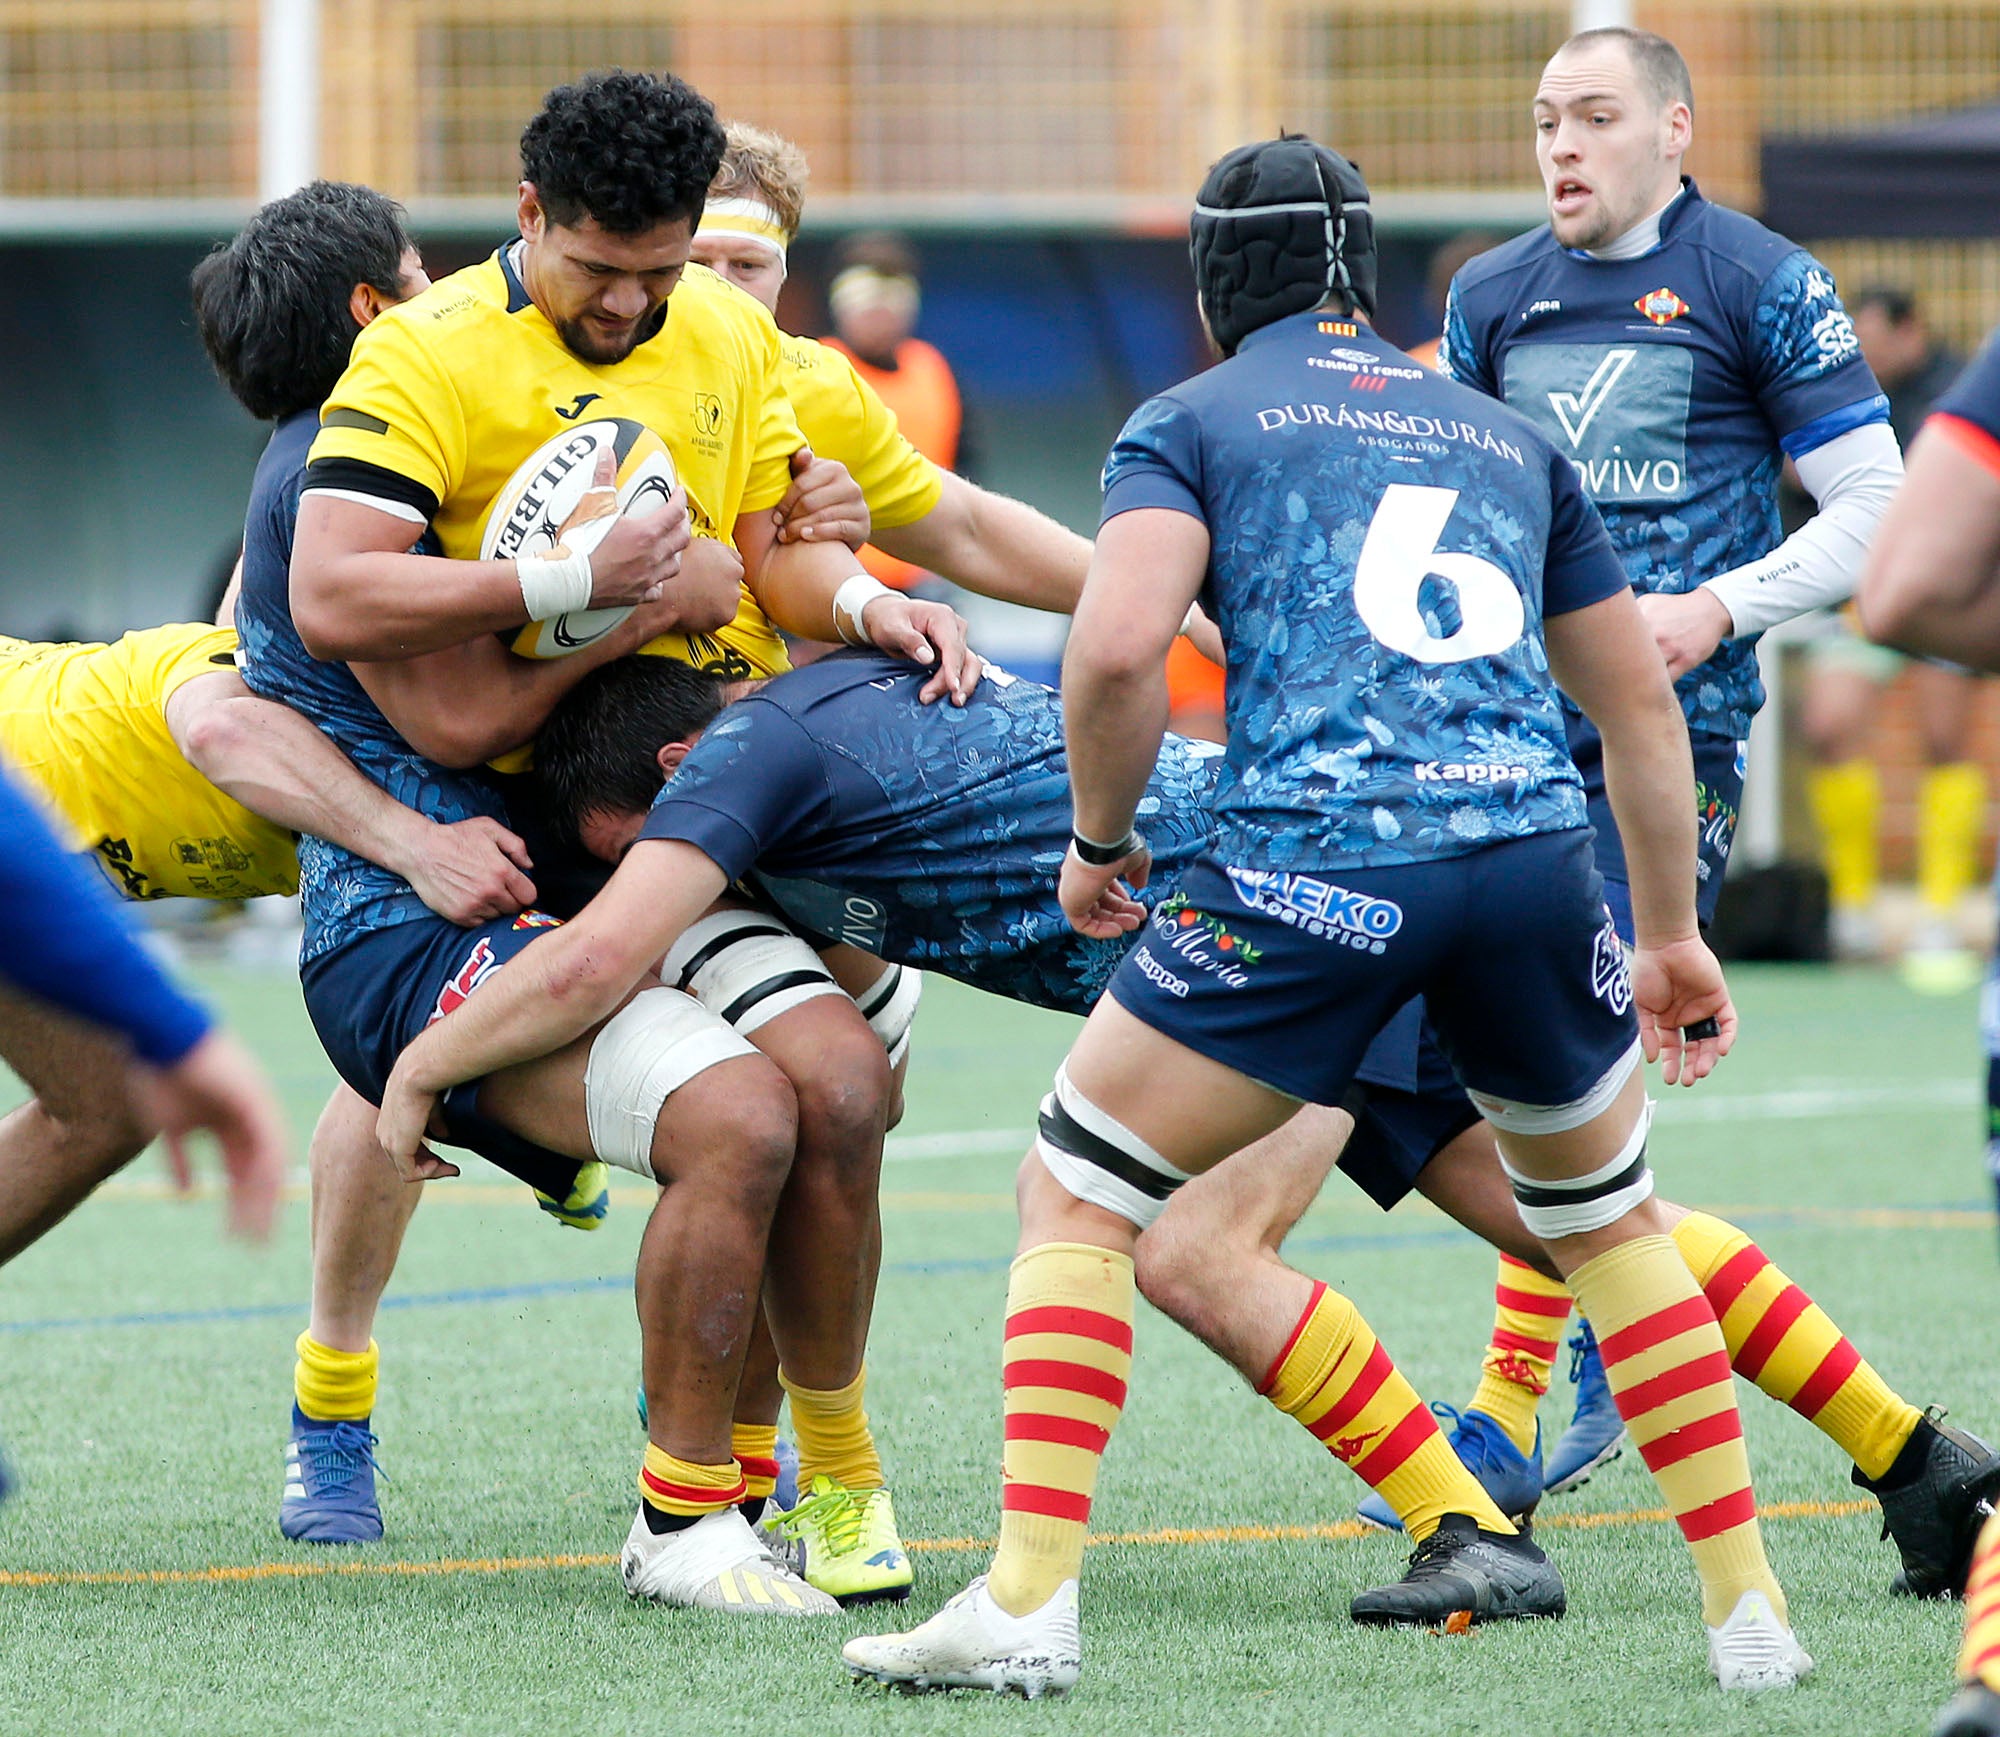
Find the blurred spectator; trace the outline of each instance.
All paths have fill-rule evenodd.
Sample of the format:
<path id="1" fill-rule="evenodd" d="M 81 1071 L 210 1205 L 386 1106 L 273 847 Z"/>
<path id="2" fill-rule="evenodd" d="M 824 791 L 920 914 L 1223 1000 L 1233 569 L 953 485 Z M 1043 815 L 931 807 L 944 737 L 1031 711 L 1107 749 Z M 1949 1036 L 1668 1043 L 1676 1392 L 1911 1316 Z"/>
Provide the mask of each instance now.
<path id="1" fill-rule="evenodd" d="M 1460 268 L 1508 238 L 1504 233 L 1488 230 L 1465 230 L 1446 239 L 1433 254 L 1426 276 L 1425 303 L 1434 335 L 1411 347 L 1408 353 L 1413 360 L 1434 370 L 1438 368 L 1438 352 L 1449 286 Z"/>
<path id="2" fill-rule="evenodd" d="M 1846 611 L 1826 618 L 1810 647 L 1800 718 L 1802 736 L 1814 762 L 1809 791 L 1829 880 L 1835 947 L 1846 956 L 1872 956 L 1881 946 L 1877 908 L 1881 785 L 1876 742 L 1885 688 L 1908 660 L 1860 638 Z M 1963 945 L 1956 925 L 1959 905 L 1974 883 L 1987 786 L 1983 768 L 1967 757 L 1978 677 L 1954 664 L 1916 659 L 1910 664 L 1910 693 L 1925 765 L 1917 802 L 1917 868 L 1921 913 L 1904 958 L 1905 973 L 1914 987 L 1944 992 L 1965 988 L 1978 976 L 1978 962 Z M 1849 306 L 1864 355 L 1890 400 L 1892 426 L 1906 449 L 1934 400 L 1956 376 L 1961 361 L 1933 339 L 1910 292 L 1897 286 L 1869 286 L 1851 297 Z"/>
<path id="3" fill-rule="evenodd" d="M 913 335 L 922 302 L 916 255 L 900 236 L 877 232 L 851 236 L 837 252 L 827 300 L 835 334 L 825 341 L 845 352 L 861 374 L 895 414 L 902 433 L 919 452 L 945 470 L 960 470 L 963 408 L 955 376 L 939 350 Z M 870 546 L 859 551 L 864 565 L 881 581 L 906 590 L 924 571 Z"/>

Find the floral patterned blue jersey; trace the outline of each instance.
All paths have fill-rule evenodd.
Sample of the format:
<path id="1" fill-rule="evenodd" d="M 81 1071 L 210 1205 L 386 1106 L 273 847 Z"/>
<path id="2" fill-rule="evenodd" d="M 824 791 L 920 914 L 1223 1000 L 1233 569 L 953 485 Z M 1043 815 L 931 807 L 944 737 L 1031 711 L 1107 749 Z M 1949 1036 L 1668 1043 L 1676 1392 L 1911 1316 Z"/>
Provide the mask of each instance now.
<path id="1" fill-rule="evenodd" d="M 1416 366 L 1363 326 L 1309 312 L 1254 331 L 1231 360 L 1141 405 L 1123 430 L 1104 469 L 1104 519 L 1151 507 L 1190 514 L 1208 527 L 1211 554 L 1201 597 L 1227 645 L 1227 756 L 1214 800 L 1219 858 L 1240 868 L 1282 872 L 1387 865 L 1456 855 L 1507 839 L 1583 826 L 1585 809 L 1543 643 L 1543 620 L 1604 600 L 1627 582 L 1571 467 L 1534 428 L 1505 407 Z"/>
<path id="2" fill-rule="evenodd" d="M 306 650 L 294 624 L 289 601 L 289 568 L 307 456 L 319 426 L 316 413 L 306 410 L 279 422 L 255 472 L 245 528 L 242 587 L 236 617 L 243 677 L 251 690 L 300 711 L 342 748 L 366 776 L 411 809 L 447 824 L 481 814 L 506 821 L 504 802 L 482 774 L 448 770 L 420 756 L 401 739 L 344 663 L 319 662 Z M 304 837 L 299 842 L 300 886 L 305 923 L 302 962 L 317 958 L 361 934 L 432 915 L 407 881 L 330 842 Z"/>
<path id="3" fill-rule="evenodd" d="M 1812 255 L 1739 213 L 1710 204 L 1689 181 L 1662 216 L 1660 245 L 1632 260 L 1600 260 L 1561 247 L 1546 226 L 1473 259 L 1454 277 L 1438 362 L 1455 380 L 1502 400 L 1532 421 L 1575 464 L 1636 589 L 1680 594 L 1769 553 L 1783 538 L 1775 489 L 1781 465 L 1869 422 L 1888 422 L 1889 407 L 1865 361 L 1830 274 Z M 1725 640 L 1711 660 L 1682 676 L 1677 687 L 1691 731 L 1739 740 L 1764 699 L 1752 636 Z"/>
<path id="4" fill-rule="evenodd" d="M 871 651 L 852 650 L 780 676 L 720 714 L 662 789 L 640 837 L 691 842 L 733 879 L 749 878 L 793 924 L 826 940 L 850 942 L 888 960 L 932 969 L 1012 999 L 1081 1013 L 1094 1001 L 1129 946 L 1129 937 L 1089 941 L 1072 930 L 1056 899 L 1057 877 L 1070 838 L 1071 804 L 1060 701 L 1053 691 L 991 667 L 964 708 L 919 701 L 927 671 Z M 1137 816 L 1155 856 L 1152 885 L 1138 896 L 1150 907 L 1201 852 L 1211 831 L 1207 803 L 1220 755 L 1213 746 L 1169 736 Z"/>

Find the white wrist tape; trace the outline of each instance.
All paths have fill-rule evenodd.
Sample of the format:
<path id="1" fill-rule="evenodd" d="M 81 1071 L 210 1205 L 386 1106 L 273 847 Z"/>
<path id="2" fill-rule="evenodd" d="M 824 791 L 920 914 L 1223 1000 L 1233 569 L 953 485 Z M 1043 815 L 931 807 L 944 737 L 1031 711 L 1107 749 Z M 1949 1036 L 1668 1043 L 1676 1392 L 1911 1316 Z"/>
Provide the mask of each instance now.
<path id="1" fill-rule="evenodd" d="M 856 574 L 844 581 L 836 591 L 833 601 L 834 622 L 837 634 L 843 643 L 852 646 L 873 644 L 863 625 L 863 613 L 868 605 L 879 598 L 897 595 L 892 588 L 868 574 Z"/>
<path id="2" fill-rule="evenodd" d="M 564 614 L 587 609 L 592 602 L 593 578 L 588 550 L 569 551 L 563 543 L 555 546 L 566 551 L 562 555 L 520 555 L 514 562 L 529 620 L 548 621 Z"/>

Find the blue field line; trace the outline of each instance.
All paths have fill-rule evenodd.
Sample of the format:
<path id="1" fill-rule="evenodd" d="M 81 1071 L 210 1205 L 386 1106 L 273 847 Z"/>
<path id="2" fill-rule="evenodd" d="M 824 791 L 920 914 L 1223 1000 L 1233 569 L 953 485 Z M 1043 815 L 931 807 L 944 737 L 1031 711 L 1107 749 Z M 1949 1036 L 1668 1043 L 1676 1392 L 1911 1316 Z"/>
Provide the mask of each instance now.
<path id="1" fill-rule="evenodd" d="M 54 1331 L 179 1326 L 300 1317 L 309 1312 L 306 1302 L 288 1302 L 0 1322 L 0 1335 Z M 594 1277 L 386 1296 L 380 1306 L 385 1311 L 453 1307 L 630 1289 L 630 1273 Z M 1470 1232 L 1454 1225 L 1419 1231 L 1337 1234 L 1288 1239 L 1283 1246 L 1289 1255 L 1363 1252 L 1458 1245 L 1474 1242 Z M 1003 1272 L 1011 1265 L 1012 1255 L 884 1263 L 884 1275 L 931 1277 Z M 1826 1229 L 1825 1221 L 1781 1206 L 1735 1212 L 1730 1222 L 1753 1226 L 1774 1224 Z M 1854 1210 L 1985 1213 L 1987 1201 Z"/>

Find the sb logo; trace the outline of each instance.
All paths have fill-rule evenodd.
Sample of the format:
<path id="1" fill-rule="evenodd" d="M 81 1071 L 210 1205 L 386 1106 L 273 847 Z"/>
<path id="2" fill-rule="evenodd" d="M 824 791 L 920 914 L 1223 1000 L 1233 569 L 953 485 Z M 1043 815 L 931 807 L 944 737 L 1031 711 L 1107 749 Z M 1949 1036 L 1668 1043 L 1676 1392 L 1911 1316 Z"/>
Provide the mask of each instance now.
<path id="1" fill-rule="evenodd" d="M 724 413 L 721 401 L 715 394 L 697 393 L 694 398 L 694 423 L 700 433 L 712 436 L 718 433 L 723 420 Z"/>

